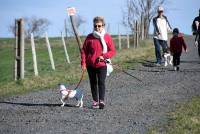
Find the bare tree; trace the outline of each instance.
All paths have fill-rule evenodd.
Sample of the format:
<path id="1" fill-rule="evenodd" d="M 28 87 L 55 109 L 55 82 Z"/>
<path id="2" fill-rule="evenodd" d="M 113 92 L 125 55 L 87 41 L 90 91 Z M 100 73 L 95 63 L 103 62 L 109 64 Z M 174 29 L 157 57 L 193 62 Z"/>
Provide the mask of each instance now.
<path id="1" fill-rule="evenodd" d="M 25 33 L 26 37 L 30 38 L 31 37 L 31 33 L 33 33 L 35 37 L 39 37 L 40 36 L 47 30 L 50 23 L 48 19 L 42 18 L 38 18 L 34 16 L 32 17 L 25 17 L 23 18 L 25 23 Z M 14 36 L 15 34 L 15 24 L 13 24 L 8 27 L 9 31 L 13 33 Z"/>
<path id="2" fill-rule="evenodd" d="M 34 17 L 28 18 L 24 18 L 25 23 L 26 31 L 25 33 L 27 37 L 31 37 L 31 33 L 33 33 L 35 37 L 39 37 L 40 36 L 47 30 L 50 23 L 48 20 L 48 19 L 43 18 L 39 18 L 32 16 Z"/>
<path id="3" fill-rule="evenodd" d="M 14 20 L 12 24 L 8 26 L 8 31 L 12 33 L 15 38 L 16 31 L 15 33 L 15 23 Z"/>
<path id="4" fill-rule="evenodd" d="M 158 6 L 164 4 L 165 0 L 127 0 L 126 7 L 126 8 L 123 12 L 123 22 L 122 20 L 123 25 L 131 29 L 132 32 L 134 32 L 134 25 L 135 21 L 137 21 L 143 26 L 144 32 L 144 37 L 147 37 L 150 25 L 150 23 L 152 19 L 155 15 L 157 11 Z"/>
<path id="5" fill-rule="evenodd" d="M 86 21 L 82 16 L 78 15 L 76 16 L 75 17 L 76 28 L 79 30 L 81 25 L 85 23 L 86 23 Z M 72 36 L 73 35 L 74 35 L 73 29 L 72 28 L 70 19 L 68 19 L 68 23 L 67 21 L 65 25 L 65 30 L 67 33 L 68 34 Z"/>

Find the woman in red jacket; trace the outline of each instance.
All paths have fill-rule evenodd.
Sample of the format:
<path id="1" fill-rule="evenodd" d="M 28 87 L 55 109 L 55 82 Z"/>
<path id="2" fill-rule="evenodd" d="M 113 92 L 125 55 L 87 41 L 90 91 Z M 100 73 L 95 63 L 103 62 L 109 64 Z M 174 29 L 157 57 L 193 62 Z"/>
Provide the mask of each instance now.
<path id="1" fill-rule="evenodd" d="M 116 54 L 114 42 L 109 34 L 105 32 L 105 22 L 103 17 L 96 16 L 93 20 L 94 27 L 94 31 L 87 36 L 83 45 L 83 47 L 81 51 L 81 60 L 82 58 L 81 65 L 83 70 L 87 70 L 89 76 L 92 95 L 93 100 L 92 107 L 95 108 L 103 109 L 105 105 L 104 101 L 105 91 L 105 81 L 107 73 L 107 71 L 106 60 L 111 58 Z"/>
<path id="2" fill-rule="evenodd" d="M 174 28 L 173 31 L 173 36 L 170 41 L 170 49 L 171 53 L 173 56 L 173 62 L 174 70 L 177 71 L 175 70 L 179 71 L 180 60 L 181 52 L 182 54 L 182 49 L 183 47 L 186 53 L 187 51 L 187 46 L 183 38 L 183 35 L 179 33 L 179 32 L 178 28 Z"/>

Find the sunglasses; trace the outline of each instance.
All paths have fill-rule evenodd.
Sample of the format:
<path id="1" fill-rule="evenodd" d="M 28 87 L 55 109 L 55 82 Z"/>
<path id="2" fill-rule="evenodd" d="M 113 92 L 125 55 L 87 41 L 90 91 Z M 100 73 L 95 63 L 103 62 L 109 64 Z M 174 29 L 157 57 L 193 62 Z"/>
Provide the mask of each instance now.
<path id="1" fill-rule="evenodd" d="M 98 28 L 96 27 L 100 28 L 103 26 L 101 25 L 94 25 L 94 28 Z"/>

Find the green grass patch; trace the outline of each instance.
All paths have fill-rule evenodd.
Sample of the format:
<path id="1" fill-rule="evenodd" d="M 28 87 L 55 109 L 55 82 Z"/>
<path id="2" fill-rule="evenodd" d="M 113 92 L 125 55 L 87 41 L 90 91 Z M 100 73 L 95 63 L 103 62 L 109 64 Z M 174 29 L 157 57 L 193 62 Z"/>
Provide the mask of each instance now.
<path id="1" fill-rule="evenodd" d="M 177 107 L 175 111 L 169 114 L 169 121 L 166 125 L 157 127 L 158 128 L 153 129 L 148 133 L 151 134 L 160 134 L 158 133 L 167 134 L 199 134 L 200 132 L 200 97 L 195 97 L 189 102 L 187 102 L 177 105 Z"/>
<path id="2" fill-rule="evenodd" d="M 34 76 L 33 63 L 31 48 L 30 42 L 28 39 L 25 43 L 25 79 L 17 81 L 13 81 L 14 65 L 14 57 L 15 53 L 14 49 L 15 39 L 0 39 L 0 55 L 1 59 L 0 66 L 0 75 L 1 73 L 0 82 L 0 97 L 12 96 L 13 95 L 23 94 L 29 92 L 41 90 L 56 87 L 58 83 L 66 83 L 70 84 L 74 83 L 76 84 L 79 80 L 82 72 L 80 64 L 80 56 L 78 46 L 74 38 L 69 38 L 66 43 L 69 56 L 71 63 L 72 64 L 68 64 L 65 58 L 65 56 L 61 38 L 50 38 L 49 41 L 52 49 L 55 66 L 55 71 L 52 70 L 47 49 L 45 39 L 43 38 L 35 41 L 38 67 L 39 76 Z M 126 50 L 125 43 L 121 50 L 117 50 L 117 55 L 112 59 L 112 63 L 120 65 L 123 69 L 134 68 L 135 65 L 138 64 L 138 61 L 153 57 L 154 47 L 153 49 L 152 40 L 147 40 L 140 43 L 141 45 L 137 49 L 133 48 L 130 43 L 131 48 Z M 113 41 L 118 45 L 118 40 L 116 39 Z M 84 37 L 81 38 L 84 40 Z"/>

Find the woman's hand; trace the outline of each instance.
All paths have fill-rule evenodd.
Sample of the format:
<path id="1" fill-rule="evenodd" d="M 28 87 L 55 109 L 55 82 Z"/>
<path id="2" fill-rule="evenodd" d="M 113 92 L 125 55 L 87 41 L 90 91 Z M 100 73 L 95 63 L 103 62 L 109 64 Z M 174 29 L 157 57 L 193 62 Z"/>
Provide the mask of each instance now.
<path id="1" fill-rule="evenodd" d="M 81 67 L 84 72 L 86 69 L 86 67 L 87 66 L 83 65 Z"/>
<path id="2" fill-rule="evenodd" d="M 185 51 L 187 54 L 188 50 L 188 49 L 186 49 Z"/>
<path id="3" fill-rule="evenodd" d="M 104 61 L 104 57 L 103 56 L 99 56 L 98 60 L 99 58 L 99 62 L 102 61 Z"/>

